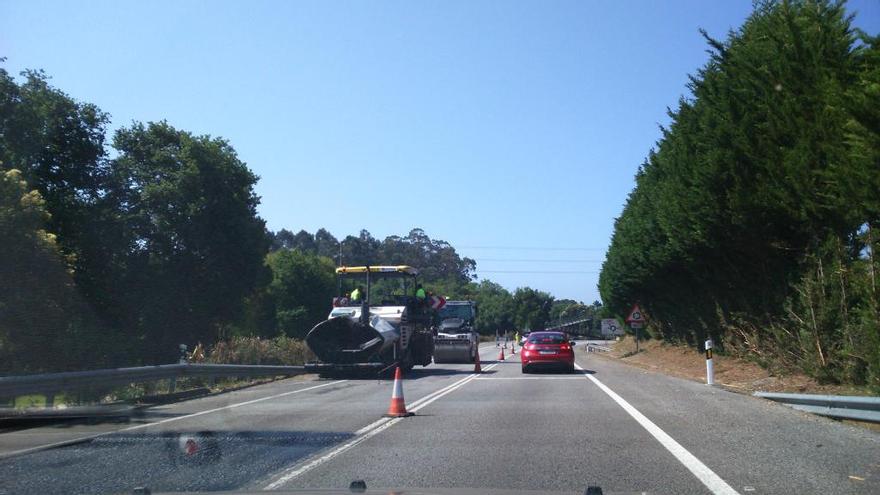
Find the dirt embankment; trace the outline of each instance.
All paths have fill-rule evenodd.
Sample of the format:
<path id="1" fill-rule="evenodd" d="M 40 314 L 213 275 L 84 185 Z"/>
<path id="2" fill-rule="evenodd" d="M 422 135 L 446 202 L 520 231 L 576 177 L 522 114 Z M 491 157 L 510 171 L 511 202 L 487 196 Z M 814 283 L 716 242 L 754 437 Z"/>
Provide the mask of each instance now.
<path id="1" fill-rule="evenodd" d="M 869 390 L 862 387 L 832 384 L 821 384 L 811 377 L 799 373 L 775 374 L 748 360 L 716 353 L 713 357 L 716 384 L 745 393 L 760 391 L 840 395 L 872 395 Z M 640 352 L 635 354 L 635 342 L 629 335 L 621 341 L 614 344 L 610 353 L 597 353 L 596 355 L 619 360 L 643 368 L 683 378 L 704 382 L 706 378 L 706 362 L 704 354 L 684 345 L 666 343 L 658 341 L 640 342 Z"/>

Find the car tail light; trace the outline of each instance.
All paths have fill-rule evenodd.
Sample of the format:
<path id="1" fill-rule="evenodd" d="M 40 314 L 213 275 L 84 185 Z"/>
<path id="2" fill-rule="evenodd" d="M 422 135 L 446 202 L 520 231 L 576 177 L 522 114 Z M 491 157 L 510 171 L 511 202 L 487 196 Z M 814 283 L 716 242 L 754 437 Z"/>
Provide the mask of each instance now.
<path id="1" fill-rule="evenodd" d="M 535 348 L 535 344 L 529 343 L 524 347 L 527 350 L 534 350 Z"/>
<path id="2" fill-rule="evenodd" d="M 569 345 L 567 344 L 561 344 L 560 347 L 560 351 L 568 351 L 571 349 Z"/>

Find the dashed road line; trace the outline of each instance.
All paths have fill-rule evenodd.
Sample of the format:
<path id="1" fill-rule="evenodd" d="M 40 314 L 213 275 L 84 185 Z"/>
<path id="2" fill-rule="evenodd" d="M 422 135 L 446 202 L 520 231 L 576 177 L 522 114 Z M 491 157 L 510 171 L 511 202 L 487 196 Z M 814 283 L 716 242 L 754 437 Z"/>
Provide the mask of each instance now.
<path id="1" fill-rule="evenodd" d="M 366 426 L 355 432 L 355 438 L 340 446 L 303 464 L 298 463 L 284 471 L 270 483 L 263 487 L 263 490 L 277 490 L 285 484 L 369 439 L 390 428 L 405 418 L 382 418 Z M 416 412 L 444 396 L 460 388 L 481 375 L 475 373 L 467 376 L 430 394 L 415 401 L 407 408 L 407 412 Z M 488 371 L 500 364 L 496 362 L 482 368 Z"/>
<path id="2" fill-rule="evenodd" d="M 557 376 L 535 377 L 479 377 L 474 380 L 484 381 L 485 380 L 577 380 L 582 379 L 582 376 Z"/>

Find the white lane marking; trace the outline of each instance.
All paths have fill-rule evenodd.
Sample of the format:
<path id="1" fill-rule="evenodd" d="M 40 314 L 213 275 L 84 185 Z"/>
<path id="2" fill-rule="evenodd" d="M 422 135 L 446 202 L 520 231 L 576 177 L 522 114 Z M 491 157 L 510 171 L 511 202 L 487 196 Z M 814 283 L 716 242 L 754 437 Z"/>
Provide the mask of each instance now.
<path id="1" fill-rule="evenodd" d="M 274 481 L 263 487 L 263 491 L 275 490 L 297 477 L 315 468 L 370 438 L 400 422 L 403 418 L 382 418 L 356 431 L 354 439 L 328 452 L 301 465 L 296 464 L 283 473 Z M 479 376 L 478 374 L 472 374 L 413 402 L 411 406 L 406 408 L 408 412 L 415 412 L 419 410 L 445 395 L 461 387 L 468 382 Z M 483 369 L 488 370 L 498 365 L 498 363 L 489 364 Z"/>
<path id="2" fill-rule="evenodd" d="M 409 404 L 408 411 L 413 411 L 413 408 L 417 407 L 422 403 L 447 390 L 463 382 L 468 378 L 474 375 L 470 375 L 461 379 L 416 400 Z M 356 436 L 364 434 L 388 422 L 393 418 L 384 417 L 358 430 L 353 434 Z M 491 366 L 487 366 L 488 370 Z"/>
<path id="3" fill-rule="evenodd" d="M 707 487 L 714 495 L 739 495 L 737 491 L 697 458 L 624 399 L 592 375 L 584 375 L 595 384 L 630 415 L 671 453 Z M 584 369 L 576 363 L 575 366 L 579 371 Z"/>
<path id="4" fill-rule="evenodd" d="M 415 412 L 423 408 L 433 402 L 459 388 L 460 388 L 470 381 L 471 381 L 480 376 L 477 374 L 473 374 L 469 376 L 450 387 L 426 401 L 419 404 L 408 410 Z M 485 370 L 489 370 L 497 366 L 500 363 L 496 363 L 486 366 Z"/>
<path id="5" fill-rule="evenodd" d="M 365 432 L 351 441 L 299 467 L 287 472 L 275 481 L 265 486 L 262 490 L 266 491 L 277 489 L 287 482 L 320 465 L 338 455 L 354 447 L 399 422 L 405 418 L 386 418 L 376 422 L 371 430 Z"/>
<path id="6" fill-rule="evenodd" d="M 116 433 L 141 429 L 149 427 L 200 416 L 224 410 L 236 408 L 256 403 L 283 397 L 299 393 L 345 382 L 346 380 L 339 380 L 318 385 L 242 402 L 176 417 L 168 418 L 159 421 L 137 425 L 119 429 L 52 443 L 0 454 L 0 459 L 55 447 L 77 443 Z"/>
<path id="7" fill-rule="evenodd" d="M 279 398 L 328 386 L 339 384 L 349 380 L 338 380 L 335 381 L 282 393 L 224 406 L 194 413 L 182 416 L 169 418 L 155 422 L 125 428 L 118 431 L 129 431 L 181 420 L 213 413 L 225 410 L 232 409 Z"/>
<path id="8" fill-rule="evenodd" d="M 582 379 L 582 376 L 549 376 L 547 377 L 479 377 L 475 380 L 577 380 Z"/>
<path id="9" fill-rule="evenodd" d="M 429 399 L 435 395 L 440 393 L 447 389 L 455 386 L 475 376 L 479 376 L 479 374 L 474 373 L 460 380 L 440 389 L 429 394 L 417 400 L 410 404 L 410 407 L 414 407 L 418 406 L 421 402 Z M 481 370 L 488 370 L 500 363 L 496 363 L 487 365 L 484 369 L 481 364 Z"/>

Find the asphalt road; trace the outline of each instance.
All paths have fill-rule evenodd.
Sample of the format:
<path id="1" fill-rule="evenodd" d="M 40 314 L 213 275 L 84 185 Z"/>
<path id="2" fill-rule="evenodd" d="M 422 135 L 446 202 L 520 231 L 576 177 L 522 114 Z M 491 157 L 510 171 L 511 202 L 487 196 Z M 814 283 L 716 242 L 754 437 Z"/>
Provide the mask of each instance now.
<path id="1" fill-rule="evenodd" d="M 60 424 L 0 432 L 0 494 L 39 493 L 130 493 L 135 486 L 148 486 L 155 491 L 347 488 L 351 480 L 364 479 L 369 488 L 482 488 L 582 492 L 587 485 L 600 485 L 606 493 L 880 493 L 880 434 L 796 411 L 785 406 L 630 367 L 577 349 L 579 373 L 521 375 L 518 356 L 498 363 L 494 344 L 482 349 L 484 374 L 474 375 L 470 365 L 436 365 L 411 371 L 403 386 L 411 418 L 382 418 L 389 405 L 391 381 L 292 379 L 155 408 L 126 423 Z"/>

